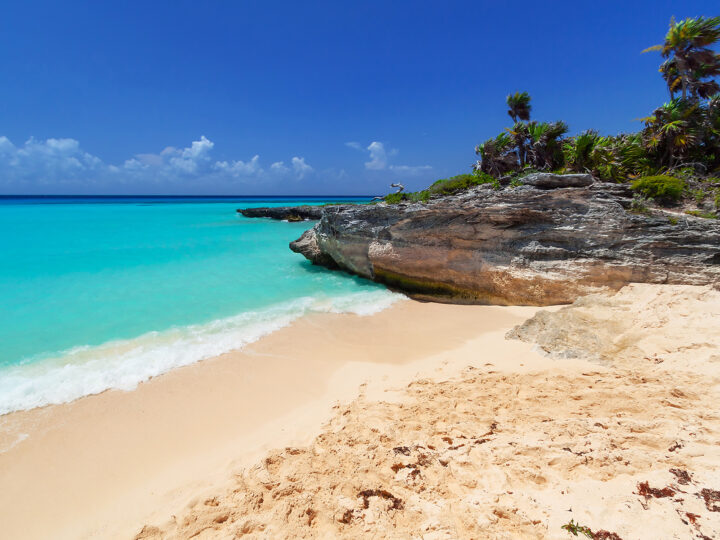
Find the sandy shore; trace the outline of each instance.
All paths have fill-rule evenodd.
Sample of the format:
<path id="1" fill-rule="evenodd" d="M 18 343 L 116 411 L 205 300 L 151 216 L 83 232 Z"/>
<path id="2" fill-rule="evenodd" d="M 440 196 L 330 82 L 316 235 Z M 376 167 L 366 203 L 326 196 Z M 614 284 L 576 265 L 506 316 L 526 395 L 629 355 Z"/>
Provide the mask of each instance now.
<path id="1" fill-rule="evenodd" d="M 144 384 L 132 392 L 108 392 L 68 404 L 2 417 L 5 452 L 0 455 L 0 510 L 5 538 L 359 538 L 574 538 L 561 527 L 573 521 L 592 530 L 594 539 L 720 538 L 720 293 L 709 288 L 634 285 L 613 296 L 592 295 L 562 309 L 455 306 L 403 302 L 374 316 L 320 315 L 304 319 L 242 351 L 183 368 Z"/>
<path id="2" fill-rule="evenodd" d="M 146 522 L 164 521 L 198 497 L 228 483 L 234 472 L 254 463 L 269 450 L 281 446 L 309 444 L 331 416 L 333 405 L 356 399 L 360 385 L 367 382 L 366 391 L 381 395 L 384 389 L 407 383 L 419 374 L 443 367 L 447 369 L 487 362 L 518 364 L 524 360 L 547 361 L 531 353 L 529 344 L 505 341 L 502 334 L 534 313 L 534 308 L 468 307 L 403 301 L 374 316 L 326 314 L 307 317 L 240 351 L 182 368 L 147 382 L 131 392 L 111 391 L 65 404 L 0 416 L 0 518 L 4 538 L 126 538 L 134 536 Z"/>

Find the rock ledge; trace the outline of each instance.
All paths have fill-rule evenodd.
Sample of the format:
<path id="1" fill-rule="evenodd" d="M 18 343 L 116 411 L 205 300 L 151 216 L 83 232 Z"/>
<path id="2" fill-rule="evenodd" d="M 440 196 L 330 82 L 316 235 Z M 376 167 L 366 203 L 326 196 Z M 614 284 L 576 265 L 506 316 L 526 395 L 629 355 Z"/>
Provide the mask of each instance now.
<path id="1" fill-rule="evenodd" d="M 434 199 L 426 204 L 415 203 L 335 206 L 324 208 L 320 221 L 289 247 L 319 265 L 340 269 L 383 283 L 420 299 L 458 303 L 477 303 L 509 305 L 545 305 L 570 303 L 580 296 L 602 290 L 616 290 L 631 282 L 704 285 L 720 286 L 720 227 L 716 221 L 687 217 L 672 220 L 662 214 L 648 216 L 631 213 L 632 193 L 626 185 L 593 183 L 590 175 L 556 175 L 541 173 L 524 178 L 524 186 L 496 190 L 485 184 L 460 194 Z"/>

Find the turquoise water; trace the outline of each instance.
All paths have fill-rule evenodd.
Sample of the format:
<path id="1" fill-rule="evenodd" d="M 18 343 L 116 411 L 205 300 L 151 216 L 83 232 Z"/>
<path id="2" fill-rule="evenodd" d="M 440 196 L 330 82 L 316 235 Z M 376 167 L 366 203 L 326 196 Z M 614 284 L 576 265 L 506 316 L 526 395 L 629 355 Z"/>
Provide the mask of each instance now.
<path id="1" fill-rule="evenodd" d="M 138 198 L 134 199 L 0 199 L 0 365 L 0 413 L 65 401 L 110 388 L 132 389 L 139 382 L 164 371 L 243 346 L 311 311 L 375 312 L 398 298 L 376 284 L 315 267 L 288 249 L 288 242 L 299 237 L 312 223 L 289 223 L 239 217 L 235 211 L 237 207 L 317 203 L 326 201 L 236 199 L 232 200 Z"/>

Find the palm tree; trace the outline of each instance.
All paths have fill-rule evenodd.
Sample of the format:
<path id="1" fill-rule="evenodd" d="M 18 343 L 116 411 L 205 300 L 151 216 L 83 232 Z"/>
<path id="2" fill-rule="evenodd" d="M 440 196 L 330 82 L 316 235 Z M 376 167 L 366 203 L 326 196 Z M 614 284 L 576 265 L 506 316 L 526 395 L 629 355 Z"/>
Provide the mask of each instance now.
<path id="1" fill-rule="evenodd" d="M 645 145 L 650 151 L 656 154 L 659 163 L 672 167 L 687 158 L 703 137 L 704 111 L 699 103 L 676 98 L 656 109 L 650 117 L 644 119 L 646 124 L 643 134 Z"/>
<path id="2" fill-rule="evenodd" d="M 481 157 L 481 161 L 474 167 L 488 174 L 498 177 L 517 168 L 517 157 L 514 151 L 513 139 L 506 133 L 500 133 L 497 137 L 488 140 L 476 147 L 475 152 Z"/>
<path id="3" fill-rule="evenodd" d="M 567 133 L 568 128 L 567 124 L 561 121 L 551 122 L 534 122 L 527 123 L 530 145 L 527 152 L 528 160 L 534 167 L 541 170 L 554 169 L 562 164 L 562 150 L 561 137 Z"/>
<path id="4" fill-rule="evenodd" d="M 720 166 L 720 92 L 709 98 L 706 109 L 705 120 L 704 155 L 708 157 L 708 164 L 711 170 L 715 169 Z"/>
<path id="5" fill-rule="evenodd" d="M 520 169 L 524 168 L 527 160 L 527 142 L 529 137 L 528 124 L 523 122 L 516 122 L 512 128 L 506 128 L 506 130 L 511 137 L 517 150 L 517 155 L 519 162 Z"/>
<path id="6" fill-rule="evenodd" d="M 563 145 L 563 151 L 566 167 L 576 172 L 586 172 L 590 170 L 592 163 L 591 157 L 594 147 L 600 138 L 597 130 L 588 130 L 576 136 L 566 139 Z"/>
<path id="7" fill-rule="evenodd" d="M 657 172 L 649 158 L 641 134 L 621 134 L 614 136 L 599 136 L 596 140 L 589 156 L 593 174 L 601 179 L 623 182 L 629 177 L 648 173 L 653 174 Z"/>
<path id="8" fill-rule="evenodd" d="M 514 94 L 508 95 L 506 101 L 509 108 L 508 113 L 513 120 L 514 124 L 518 122 L 518 119 L 526 121 L 530 120 L 531 107 L 530 103 L 531 99 L 530 95 L 526 92 L 517 92 Z"/>
<path id="9" fill-rule="evenodd" d="M 665 59 L 660 69 L 667 84 L 672 99 L 677 91 L 682 91 L 682 99 L 686 99 L 689 93 L 695 100 L 699 97 L 706 98 L 720 90 L 716 82 L 703 80 L 720 75 L 720 55 L 709 48 L 720 40 L 720 17 L 702 17 L 688 18 L 678 22 L 672 19 L 664 43 L 649 48 L 642 52 L 658 50 Z"/>

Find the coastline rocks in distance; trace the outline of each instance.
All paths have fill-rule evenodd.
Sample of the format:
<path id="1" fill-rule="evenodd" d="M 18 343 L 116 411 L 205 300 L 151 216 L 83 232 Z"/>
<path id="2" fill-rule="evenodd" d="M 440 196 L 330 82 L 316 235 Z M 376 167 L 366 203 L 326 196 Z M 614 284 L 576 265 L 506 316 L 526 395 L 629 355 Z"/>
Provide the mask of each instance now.
<path id="1" fill-rule="evenodd" d="M 571 303 L 580 296 L 603 290 L 616 290 L 632 282 L 720 286 L 720 225 L 714 220 L 667 217 L 661 213 L 651 216 L 631 213 L 632 192 L 627 185 L 592 182 L 590 175 L 552 175 L 542 173 L 523 180 L 526 185 L 497 190 L 485 184 L 459 194 L 432 199 L 427 204 L 413 203 L 326 207 L 319 222 L 289 247 L 319 265 L 338 268 L 385 284 L 419 299 L 446 302 L 512 305 L 546 305 Z"/>
<path id="2" fill-rule="evenodd" d="M 236 211 L 246 217 L 253 218 L 263 217 L 278 220 L 296 221 L 317 220 L 321 218 L 324 207 L 318 206 L 305 205 L 301 206 L 279 207 L 264 207 L 239 209 Z"/>

